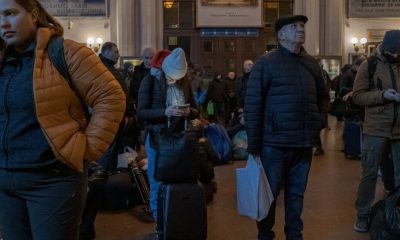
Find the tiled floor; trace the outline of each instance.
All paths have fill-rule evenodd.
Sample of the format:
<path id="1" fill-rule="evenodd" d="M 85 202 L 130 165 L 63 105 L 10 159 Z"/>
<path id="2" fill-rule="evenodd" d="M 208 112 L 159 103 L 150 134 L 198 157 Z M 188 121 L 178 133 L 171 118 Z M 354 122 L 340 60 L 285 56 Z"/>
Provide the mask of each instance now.
<path id="1" fill-rule="evenodd" d="M 368 240 L 370 235 L 357 233 L 352 230 L 355 215 L 354 202 L 360 174 L 360 161 L 345 159 L 341 150 L 342 123 L 337 123 L 334 118 L 330 118 L 331 130 L 322 132 L 325 155 L 314 158 L 309 178 L 309 182 L 304 201 L 303 219 L 304 223 L 304 240 Z M 242 161 L 229 165 L 219 166 L 215 168 L 218 185 L 218 191 L 213 202 L 208 207 L 208 240 L 256 240 L 257 231 L 255 222 L 240 216 L 236 213 L 235 169 L 244 166 L 246 162 Z M 140 221 L 139 210 L 134 209 L 124 212 L 101 212 L 96 219 L 97 240 L 136 240 L 153 239 L 152 234 L 156 224 Z M 282 196 L 278 199 L 277 218 L 275 228 L 278 240 L 285 239 L 283 231 L 283 204 Z M 384 194 L 382 183 L 377 184 L 377 199 L 383 198 Z"/>

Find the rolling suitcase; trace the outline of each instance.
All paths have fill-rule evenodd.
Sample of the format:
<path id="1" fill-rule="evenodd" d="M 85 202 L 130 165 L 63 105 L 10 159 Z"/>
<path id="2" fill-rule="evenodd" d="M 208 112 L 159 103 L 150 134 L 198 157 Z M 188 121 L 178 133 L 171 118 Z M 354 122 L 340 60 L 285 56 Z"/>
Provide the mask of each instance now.
<path id="1" fill-rule="evenodd" d="M 205 240 L 207 237 L 207 212 L 204 191 L 202 187 L 195 183 L 179 183 L 177 184 L 161 184 L 159 189 L 158 198 L 157 223 L 157 232 L 159 240 Z"/>
<path id="2" fill-rule="evenodd" d="M 362 133 L 362 122 L 360 121 L 345 120 L 344 127 L 343 137 L 344 143 L 344 152 L 345 158 L 350 159 L 360 159 L 361 155 Z"/>

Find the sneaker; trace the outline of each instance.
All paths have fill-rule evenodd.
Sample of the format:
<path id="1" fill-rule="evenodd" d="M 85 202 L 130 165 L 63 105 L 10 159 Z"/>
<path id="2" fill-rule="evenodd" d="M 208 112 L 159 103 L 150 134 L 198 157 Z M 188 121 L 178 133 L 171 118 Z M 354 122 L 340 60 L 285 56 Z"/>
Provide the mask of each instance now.
<path id="1" fill-rule="evenodd" d="M 367 232 L 369 229 L 368 218 L 364 217 L 358 217 L 356 222 L 353 227 L 354 230 L 358 232 L 363 233 Z"/>
<path id="2" fill-rule="evenodd" d="M 324 155 L 324 151 L 321 147 L 317 147 L 314 153 L 314 156 L 317 156 Z"/>

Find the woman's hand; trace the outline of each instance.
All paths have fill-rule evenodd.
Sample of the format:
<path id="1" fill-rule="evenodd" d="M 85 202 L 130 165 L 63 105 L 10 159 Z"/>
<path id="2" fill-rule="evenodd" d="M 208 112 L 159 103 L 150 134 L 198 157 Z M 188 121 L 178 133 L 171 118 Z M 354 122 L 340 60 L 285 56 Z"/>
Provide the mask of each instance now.
<path id="1" fill-rule="evenodd" d="M 165 114 L 167 117 L 176 116 L 188 116 L 190 113 L 190 109 L 189 107 L 185 108 L 180 108 L 177 106 L 170 106 L 165 109 Z"/>

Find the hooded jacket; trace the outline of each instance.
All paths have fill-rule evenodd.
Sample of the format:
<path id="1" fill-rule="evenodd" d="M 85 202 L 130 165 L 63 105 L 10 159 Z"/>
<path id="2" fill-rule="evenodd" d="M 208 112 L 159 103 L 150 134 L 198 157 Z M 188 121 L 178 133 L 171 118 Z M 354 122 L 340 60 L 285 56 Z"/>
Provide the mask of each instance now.
<path id="1" fill-rule="evenodd" d="M 70 87 L 68 83 L 57 70 L 47 55 L 46 49 L 53 35 L 50 29 L 44 28 L 39 28 L 37 33 L 33 72 L 33 90 L 36 118 L 57 160 L 62 162 L 75 170 L 82 171 L 84 159 L 90 161 L 97 161 L 108 147 L 114 138 L 125 109 L 125 96 L 118 82 L 91 50 L 84 46 L 71 40 L 64 40 L 64 53 L 74 91 Z M 93 109 L 89 123 L 87 122 L 82 104 L 82 101 Z M 0 64 L 4 59 L 5 49 L 0 49 Z"/>
<path id="2" fill-rule="evenodd" d="M 370 89 L 369 81 L 368 61 L 364 61 L 359 68 L 354 82 L 352 99 L 354 103 L 365 107 L 365 119 L 363 129 L 364 134 L 381 137 L 400 139 L 400 103 L 393 102 L 384 100 L 383 95 L 384 91 L 388 89 L 396 89 L 399 93 L 400 89 L 399 65 L 389 63 L 381 53 L 379 45 L 376 50 L 375 56 L 377 60 L 376 69 L 373 78 L 374 88 Z"/>

